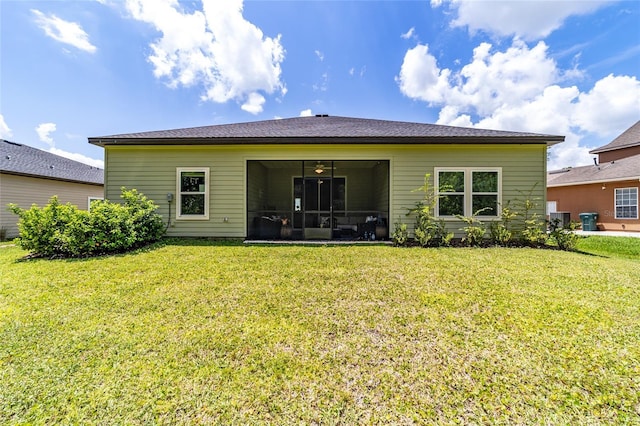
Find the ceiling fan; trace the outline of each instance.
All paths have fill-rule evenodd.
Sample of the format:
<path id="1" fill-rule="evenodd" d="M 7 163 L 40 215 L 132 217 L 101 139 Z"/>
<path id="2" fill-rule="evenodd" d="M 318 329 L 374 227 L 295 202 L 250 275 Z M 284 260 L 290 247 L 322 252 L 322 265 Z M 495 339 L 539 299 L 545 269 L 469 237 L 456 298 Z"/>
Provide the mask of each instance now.
<path id="1" fill-rule="evenodd" d="M 333 170 L 336 168 L 327 166 L 321 162 L 319 160 L 314 167 L 313 165 L 314 172 L 317 174 L 321 174 L 324 173 L 325 170 Z"/>

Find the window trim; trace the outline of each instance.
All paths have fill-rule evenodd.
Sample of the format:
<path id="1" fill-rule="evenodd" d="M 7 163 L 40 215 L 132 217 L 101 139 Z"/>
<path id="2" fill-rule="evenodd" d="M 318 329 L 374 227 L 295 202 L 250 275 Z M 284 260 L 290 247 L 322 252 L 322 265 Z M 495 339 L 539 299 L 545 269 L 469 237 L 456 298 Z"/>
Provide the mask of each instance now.
<path id="1" fill-rule="evenodd" d="M 464 172 L 464 178 L 463 206 L 464 210 L 462 216 L 469 217 L 473 215 L 473 195 L 494 195 L 494 193 L 481 192 L 473 193 L 473 172 L 497 172 L 497 191 L 495 194 L 497 197 L 497 215 L 487 216 L 479 216 L 483 219 L 488 219 L 492 220 L 501 218 L 502 192 L 502 167 L 436 167 L 434 170 L 434 190 L 436 198 L 435 216 L 447 220 L 459 220 L 456 216 L 448 215 L 440 215 L 439 210 L 440 196 L 446 194 L 452 194 L 451 192 L 439 192 L 439 182 L 440 172 Z"/>
<path id="2" fill-rule="evenodd" d="M 88 196 L 88 199 L 87 210 L 90 211 L 92 202 L 95 201 L 104 201 L 104 198 L 102 197 Z"/>
<path id="3" fill-rule="evenodd" d="M 639 204 L 640 204 L 638 187 L 625 187 L 623 188 L 614 188 L 614 216 L 616 220 L 637 220 L 639 217 Z M 617 195 L 618 191 L 622 191 L 625 190 L 635 190 L 636 200 L 635 206 L 636 210 L 636 214 L 635 217 L 618 217 L 618 207 L 632 207 L 635 205 L 618 205 L 617 200 L 618 199 Z"/>
<path id="4" fill-rule="evenodd" d="M 209 167 L 176 167 L 176 220 L 209 220 L 209 194 L 210 192 Z M 205 189 L 204 192 L 181 192 L 181 174 L 185 172 L 204 172 Z M 181 214 L 182 196 L 185 195 L 197 195 L 202 193 L 204 196 L 204 215 Z"/>

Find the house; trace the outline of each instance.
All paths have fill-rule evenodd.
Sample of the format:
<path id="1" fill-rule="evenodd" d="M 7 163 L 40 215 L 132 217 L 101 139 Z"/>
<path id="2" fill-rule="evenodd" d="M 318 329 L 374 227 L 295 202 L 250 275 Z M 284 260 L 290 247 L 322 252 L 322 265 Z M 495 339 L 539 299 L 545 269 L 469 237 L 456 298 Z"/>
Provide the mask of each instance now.
<path id="1" fill-rule="evenodd" d="M 638 189 L 640 185 L 640 120 L 610 143 L 589 152 L 598 155 L 593 165 L 567 168 L 549 172 L 547 179 L 547 194 L 549 213 L 560 212 L 567 214 L 574 221 L 580 221 L 580 213 L 597 213 L 596 225 L 599 230 L 629 231 L 640 231 L 640 218 L 638 214 Z"/>
<path id="2" fill-rule="evenodd" d="M 105 194 L 108 199 L 117 200 L 121 186 L 136 188 L 160 205 L 159 213 L 167 220 L 168 235 L 236 238 L 353 239 L 386 239 L 396 223 L 405 222 L 412 229 L 414 219 L 405 215 L 423 196 L 415 190 L 424 184 L 425 174 L 429 174 L 436 187 L 449 188 L 437 208 L 438 215 L 446 220 L 453 231 L 458 231 L 462 224 L 455 215 L 469 215 L 482 208 L 485 220 L 497 220 L 502 205 L 532 190 L 532 195 L 545 200 L 546 147 L 564 140 L 563 136 L 462 128 L 437 125 L 320 115 L 316 116 L 125 134 L 89 138 L 89 142 L 105 148 Z M 544 216 L 544 201 L 538 213 Z"/>
<path id="3" fill-rule="evenodd" d="M 17 221 L 17 216 L 8 210 L 7 205 L 13 202 L 23 208 L 29 208 L 33 203 L 43 207 L 53 195 L 57 195 L 62 203 L 71 203 L 82 209 L 87 209 L 92 199 L 102 199 L 104 195 L 103 180 L 103 170 L 28 146 L 0 139 L 0 207 L 0 229 L 7 239 L 18 236 Z"/>

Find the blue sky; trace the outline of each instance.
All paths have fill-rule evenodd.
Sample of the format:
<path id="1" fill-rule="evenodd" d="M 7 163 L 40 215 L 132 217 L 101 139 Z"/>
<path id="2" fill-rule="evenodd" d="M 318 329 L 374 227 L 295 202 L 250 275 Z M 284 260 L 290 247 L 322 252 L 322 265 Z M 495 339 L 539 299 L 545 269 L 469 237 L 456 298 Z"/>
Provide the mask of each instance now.
<path id="1" fill-rule="evenodd" d="M 382 1 L 203 1 L 147 0 L 20 1 L 0 0 L 0 137 L 103 167 L 103 149 L 87 144 L 87 137 L 113 134 L 322 114 L 419 122 L 565 135 L 568 141 L 551 149 L 549 169 L 591 163 L 590 149 L 606 144 L 640 118 L 640 1 L 484 1 L 480 0 Z"/>

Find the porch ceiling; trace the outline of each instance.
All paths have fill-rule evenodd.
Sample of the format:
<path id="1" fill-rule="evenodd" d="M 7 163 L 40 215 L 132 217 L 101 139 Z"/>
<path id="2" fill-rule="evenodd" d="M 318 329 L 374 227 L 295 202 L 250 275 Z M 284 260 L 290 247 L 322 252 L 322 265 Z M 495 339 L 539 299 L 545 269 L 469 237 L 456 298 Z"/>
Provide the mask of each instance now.
<path id="1" fill-rule="evenodd" d="M 258 163 L 268 169 L 285 169 L 300 168 L 302 161 L 313 163 L 318 162 L 328 165 L 327 163 L 333 161 L 336 168 L 339 167 L 355 169 L 366 169 L 375 167 L 381 160 L 332 160 L 324 158 L 326 159 L 287 160 L 257 160 Z"/>

